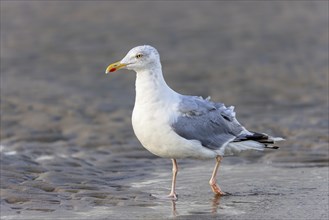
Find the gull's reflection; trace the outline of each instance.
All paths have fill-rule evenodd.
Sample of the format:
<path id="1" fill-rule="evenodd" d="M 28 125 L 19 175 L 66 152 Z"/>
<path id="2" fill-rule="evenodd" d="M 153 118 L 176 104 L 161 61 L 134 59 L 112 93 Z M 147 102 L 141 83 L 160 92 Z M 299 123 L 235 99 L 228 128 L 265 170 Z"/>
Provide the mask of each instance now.
<path id="1" fill-rule="evenodd" d="M 172 215 L 173 217 L 177 217 L 178 215 L 178 213 L 176 209 L 176 201 L 172 200 L 171 199 L 172 207 Z"/>
<path id="2" fill-rule="evenodd" d="M 218 210 L 220 204 L 220 200 L 222 196 L 220 195 L 214 195 L 214 196 L 211 202 L 211 213 L 213 214 L 217 214 L 217 210 Z M 178 216 L 179 214 L 176 208 L 176 201 L 174 200 L 170 200 L 171 204 L 172 212 L 172 217 L 174 218 Z"/>
<path id="3" fill-rule="evenodd" d="M 220 203 L 221 195 L 214 195 L 214 197 L 212 201 L 212 213 L 215 214 L 217 213 L 218 207 Z"/>

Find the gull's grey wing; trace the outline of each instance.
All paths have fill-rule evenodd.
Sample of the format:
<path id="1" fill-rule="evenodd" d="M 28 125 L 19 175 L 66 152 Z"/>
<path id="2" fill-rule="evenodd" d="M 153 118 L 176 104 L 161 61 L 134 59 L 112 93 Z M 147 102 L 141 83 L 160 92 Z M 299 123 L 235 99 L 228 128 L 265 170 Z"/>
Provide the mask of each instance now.
<path id="1" fill-rule="evenodd" d="M 201 97 L 181 96 L 181 101 L 178 107 L 178 111 L 181 113 L 176 122 L 172 124 L 172 126 L 175 132 L 182 137 L 191 140 L 199 140 L 203 146 L 214 150 L 218 149 L 227 143 L 234 140 L 241 135 L 243 131 L 247 132 L 243 126 L 239 124 L 235 117 L 234 107 L 227 108 L 224 104 L 211 102 L 209 99 L 202 99 Z"/>
<path id="2" fill-rule="evenodd" d="M 178 108 L 179 112 L 180 112 L 185 115 L 191 116 L 200 115 L 206 113 L 211 110 L 215 110 L 216 108 L 215 103 L 209 101 L 210 98 L 204 99 L 202 97 L 194 96 L 181 96 L 181 101 Z"/>

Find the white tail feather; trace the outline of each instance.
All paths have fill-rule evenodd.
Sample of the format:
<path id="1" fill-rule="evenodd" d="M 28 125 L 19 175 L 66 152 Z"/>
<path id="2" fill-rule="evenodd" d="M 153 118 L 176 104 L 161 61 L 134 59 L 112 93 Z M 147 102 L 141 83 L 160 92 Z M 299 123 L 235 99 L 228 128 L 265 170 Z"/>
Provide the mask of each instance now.
<path id="1" fill-rule="evenodd" d="M 275 137 L 269 136 L 264 133 L 264 135 L 267 135 L 267 139 L 256 141 L 258 140 L 248 140 L 236 142 L 230 142 L 226 145 L 221 148 L 218 152 L 219 155 L 231 155 L 247 150 L 254 150 L 263 151 L 265 147 L 266 148 L 276 149 L 280 148 L 276 146 L 272 146 L 277 142 L 283 141 L 286 139 L 279 137 Z M 266 143 L 266 140 L 270 141 Z M 246 130 L 246 131 L 250 133 L 250 132 Z M 264 141 L 264 143 L 260 142 Z"/>
<path id="2" fill-rule="evenodd" d="M 275 142 L 283 141 L 286 139 L 279 137 L 270 137 L 269 139 L 274 141 Z"/>
<path id="3" fill-rule="evenodd" d="M 241 151 L 250 150 L 264 150 L 265 146 L 265 145 L 256 141 L 253 141 L 249 140 L 251 141 L 233 142 L 229 143 L 226 147 L 225 145 L 225 154 L 229 155 L 241 152 Z"/>

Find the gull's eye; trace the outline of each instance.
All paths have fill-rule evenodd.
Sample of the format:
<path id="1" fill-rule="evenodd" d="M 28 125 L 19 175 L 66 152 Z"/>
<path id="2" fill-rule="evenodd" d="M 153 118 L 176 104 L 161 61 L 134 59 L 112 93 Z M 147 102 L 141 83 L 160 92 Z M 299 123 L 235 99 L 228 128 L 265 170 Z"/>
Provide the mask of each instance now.
<path id="1" fill-rule="evenodd" d="M 143 54 L 139 54 L 141 53 L 138 54 L 135 56 L 137 59 L 143 57 Z"/>

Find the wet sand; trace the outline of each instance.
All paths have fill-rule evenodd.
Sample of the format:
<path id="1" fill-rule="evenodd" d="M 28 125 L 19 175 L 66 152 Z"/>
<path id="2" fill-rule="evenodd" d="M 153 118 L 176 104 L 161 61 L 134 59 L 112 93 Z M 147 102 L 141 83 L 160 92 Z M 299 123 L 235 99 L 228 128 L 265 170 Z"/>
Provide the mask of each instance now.
<path id="1" fill-rule="evenodd" d="M 152 2 L 25 1 L 1 2 L 1 219 L 234 219 L 328 219 L 328 130 L 328 2 L 322 1 L 304 2 L 180 2 L 176 3 Z M 157 196 L 169 193 L 171 178 L 171 161 L 155 157 L 143 149 L 133 134 L 130 118 L 134 101 L 134 73 L 124 70 L 107 76 L 103 73 L 107 65 L 122 58 L 129 49 L 140 44 L 154 45 L 160 52 L 166 80 L 171 87 L 182 94 L 200 95 L 235 106 L 239 121 L 251 130 L 260 131 L 287 138 L 280 149 L 275 151 L 245 153 L 239 157 L 225 157 L 219 178 L 223 190 L 232 194 L 221 198 L 214 197 L 208 184 L 214 161 L 179 160 L 178 189 L 179 199 L 175 203 L 161 200 Z"/>

